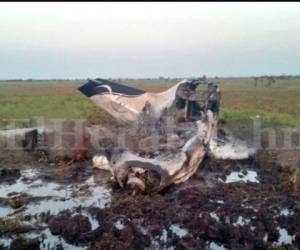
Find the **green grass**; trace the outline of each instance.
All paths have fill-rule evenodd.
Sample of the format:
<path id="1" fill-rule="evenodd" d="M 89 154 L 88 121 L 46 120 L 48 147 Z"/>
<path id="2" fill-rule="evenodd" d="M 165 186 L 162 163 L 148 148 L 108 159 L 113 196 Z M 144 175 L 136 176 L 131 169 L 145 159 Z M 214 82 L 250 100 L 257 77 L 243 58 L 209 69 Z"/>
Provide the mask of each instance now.
<path id="1" fill-rule="evenodd" d="M 49 81 L 20 81 L 0 82 L 0 127 L 14 126 L 21 127 L 32 124 L 35 117 L 43 117 L 46 119 L 57 118 L 70 119 L 87 119 L 88 123 L 106 124 L 110 124 L 115 122 L 113 118 L 103 110 L 100 109 L 87 98 L 77 91 L 78 86 L 84 83 L 84 80 L 60 81 Z M 222 92 L 221 118 L 228 127 L 250 127 L 253 123 L 253 117 L 260 115 L 263 126 L 284 127 L 300 127 L 300 79 L 295 78 L 286 80 L 279 80 L 270 87 L 268 87 L 259 83 L 257 88 L 254 87 L 254 81 L 249 78 L 223 78 L 216 79 Z M 164 79 L 148 80 L 122 80 L 122 82 L 132 86 L 155 92 L 163 91 L 177 82 L 174 80 L 162 80 Z M 27 121 L 19 121 L 14 125 L 9 122 L 13 119 L 27 119 Z"/>
<path id="2" fill-rule="evenodd" d="M 23 127 L 25 122 L 28 118 L 31 123 L 35 118 L 42 117 L 47 120 L 48 119 L 56 118 L 69 120 L 76 119 L 88 119 L 92 123 L 98 123 L 107 124 L 112 122 L 113 118 L 103 110 L 102 110 L 97 107 L 88 99 L 83 96 L 69 96 L 59 95 L 57 96 L 43 95 L 41 96 L 36 96 L 14 97 L 15 98 L 7 97 L 1 98 L 0 103 L 0 123 L 3 127 L 9 125 L 11 120 L 18 119 L 25 119 L 25 121 L 17 121 L 16 127 Z"/>
<path id="3" fill-rule="evenodd" d="M 290 115 L 285 113 L 281 114 L 275 113 L 274 114 L 266 112 L 259 110 L 254 111 L 242 110 L 241 111 L 234 109 L 226 108 L 222 108 L 220 114 L 220 119 L 224 120 L 227 127 L 234 128 L 249 128 L 253 126 L 254 120 L 259 117 L 262 127 L 300 127 L 300 120 L 298 117 L 294 117 Z"/>
<path id="4" fill-rule="evenodd" d="M 46 120 L 55 118 L 60 119 L 72 120 L 73 119 L 86 119 L 91 123 L 111 124 L 115 120 L 103 110 L 100 109 L 96 106 L 87 98 L 79 93 L 77 89 L 84 81 L 65 81 L 58 83 L 54 82 L 54 83 L 49 82 L 43 83 L 38 82 L 28 83 L 20 83 L 16 82 L 7 84 L 0 84 L 0 127 L 24 127 L 31 126 L 35 122 L 36 118 L 42 118 Z"/>
<path id="5" fill-rule="evenodd" d="M 222 93 L 221 117 L 225 119 L 231 126 L 236 126 L 240 124 L 244 126 L 248 126 L 253 123 L 253 117 L 260 115 L 262 126 L 283 127 L 300 127 L 300 79 L 279 80 L 270 87 L 262 86 L 259 84 L 257 88 L 254 87 L 253 80 L 249 79 L 233 79 L 230 81 L 227 79 L 220 81 L 220 86 Z"/>

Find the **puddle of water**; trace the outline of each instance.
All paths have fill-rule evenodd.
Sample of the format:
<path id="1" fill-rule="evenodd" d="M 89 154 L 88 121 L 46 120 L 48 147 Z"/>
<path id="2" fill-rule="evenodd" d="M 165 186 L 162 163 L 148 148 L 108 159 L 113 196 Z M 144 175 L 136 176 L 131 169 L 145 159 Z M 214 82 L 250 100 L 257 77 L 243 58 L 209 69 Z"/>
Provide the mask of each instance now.
<path id="1" fill-rule="evenodd" d="M 169 229 L 176 235 L 181 238 L 187 235 L 188 233 L 189 232 L 185 229 L 181 228 L 176 224 L 172 224 Z"/>
<path id="2" fill-rule="evenodd" d="M 14 184 L 4 184 L 0 186 L 0 197 L 6 197 L 11 193 L 26 193 L 33 196 L 56 196 L 65 197 L 69 195 L 67 191 L 69 190 L 61 189 L 61 185 L 58 184 L 53 182 L 43 182 L 40 180 L 36 180 L 30 183 L 27 183 L 23 181 L 21 176 Z"/>
<path id="3" fill-rule="evenodd" d="M 93 216 L 86 212 L 82 212 L 82 216 L 83 215 L 88 217 L 91 224 L 92 231 L 93 230 L 94 230 L 98 228 L 99 227 L 99 223 Z"/>
<path id="4" fill-rule="evenodd" d="M 111 199 L 110 190 L 100 186 L 96 186 L 98 187 L 94 187 L 90 196 L 88 197 L 83 197 L 84 199 L 84 205 L 88 207 L 89 206 L 95 206 L 99 208 L 104 208 L 110 205 Z"/>
<path id="5" fill-rule="evenodd" d="M 268 239 L 268 233 L 266 233 L 263 239 L 266 243 Z"/>
<path id="6" fill-rule="evenodd" d="M 279 227 L 277 227 L 277 229 L 279 232 L 279 237 L 277 241 L 278 242 L 274 242 L 273 245 L 278 246 L 280 246 L 284 244 L 292 244 L 293 239 L 294 241 L 295 236 L 293 236 L 289 235 L 289 234 L 286 229 Z M 266 242 L 267 242 L 268 238 L 268 233 L 266 233 L 263 240 Z"/>
<path id="7" fill-rule="evenodd" d="M 165 246 L 161 246 L 163 245 L 156 239 L 155 239 L 151 241 L 151 246 L 144 249 L 147 250 L 159 249 L 164 250 L 175 250 L 175 247 L 173 246 L 168 246 L 170 247 Z"/>
<path id="8" fill-rule="evenodd" d="M 167 235 L 167 231 L 164 229 L 163 228 L 162 233 L 160 237 L 160 241 L 165 242 L 163 243 L 167 243 L 167 237 L 168 239 Z"/>
<path id="9" fill-rule="evenodd" d="M 20 234 L 19 236 L 30 239 L 39 238 L 40 242 L 40 249 L 42 250 L 55 249 L 58 245 L 62 245 L 64 250 L 83 250 L 87 248 L 85 247 L 72 245 L 67 243 L 64 239 L 58 236 L 52 235 L 49 229 L 47 229 L 43 231 L 38 233 L 34 232 L 32 232 L 24 234 Z M 17 237 L 12 238 L 6 237 L 2 237 L 0 240 L 0 245 L 1 245 L 5 248 L 9 248 L 10 245 L 14 238 L 16 238 Z"/>
<path id="10" fill-rule="evenodd" d="M 32 215 L 50 211 L 53 216 L 64 210 L 69 209 L 76 215 L 76 208 L 83 206 L 81 214 L 88 217 L 93 230 L 99 227 L 99 222 L 84 209 L 93 206 L 100 208 L 104 208 L 110 205 L 111 199 L 111 191 L 103 186 L 96 185 L 93 175 L 85 182 L 74 185 L 70 185 L 53 182 L 46 182 L 37 178 L 36 180 L 32 181 L 32 178 L 38 177 L 39 171 L 27 169 L 29 170 L 22 170 L 20 178 L 12 185 L 4 184 L 0 185 L 0 197 L 7 198 L 9 194 L 13 192 L 20 193 L 25 192 L 34 197 L 44 197 L 45 199 L 28 203 L 20 212 L 24 215 L 28 214 Z M 41 249 L 46 249 L 55 248 L 59 244 L 63 245 L 64 249 L 77 250 L 85 249 L 85 247 L 71 245 L 65 242 L 61 237 L 52 235 L 50 231 L 47 229 L 42 232 L 31 232 L 23 235 L 26 237 L 36 238 L 37 237 L 42 240 L 41 236 L 43 235 L 43 244 L 41 244 Z M 0 218 L 5 217 L 17 211 L 7 206 L 0 206 Z M 0 245 L 9 246 L 12 240 L 3 236 L 0 239 Z M 33 220 L 38 223 L 34 218 Z M 12 218 L 15 215 L 11 215 Z"/>
<path id="11" fill-rule="evenodd" d="M 210 243 L 208 248 L 210 249 L 208 250 L 226 250 L 226 248 L 222 245 L 218 244 L 214 242 L 212 242 Z"/>
<path id="12" fill-rule="evenodd" d="M 220 204 L 224 204 L 224 201 L 222 200 L 215 200 L 209 199 L 210 202 Z"/>
<path id="13" fill-rule="evenodd" d="M 218 223 L 220 221 L 219 216 L 214 212 L 210 212 L 212 213 L 209 213 L 212 218 L 214 218 Z"/>
<path id="14" fill-rule="evenodd" d="M 235 226 L 241 225 L 240 226 L 246 225 L 252 220 L 244 218 L 243 216 L 239 216 L 236 222 L 232 224 Z"/>
<path id="15" fill-rule="evenodd" d="M 28 178 L 31 179 L 35 177 L 39 174 L 39 170 L 35 168 L 27 168 L 29 169 L 24 169 L 20 171 L 22 177 Z"/>
<path id="16" fill-rule="evenodd" d="M 281 210 L 279 215 L 281 216 L 285 216 L 294 215 L 294 212 L 286 208 L 285 208 Z"/>
<path id="17" fill-rule="evenodd" d="M 100 208 L 104 208 L 110 204 L 110 191 L 103 187 L 94 187 L 91 193 L 87 196 L 70 197 L 71 193 L 66 190 L 56 190 L 59 185 L 55 183 L 49 183 L 44 186 L 38 187 L 31 189 L 23 183 L 17 187 L 19 188 L 24 185 L 25 188 L 28 188 L 29 193 L 34 196 L 39 196 L 43 195 L 48 196 L 55 196 L 54 198 L 43 200 L 29 204 L 25 208 L 25 214 L 35 214 L 49 211 L 53 214 L 57 214 L 61 211 L 67 209 L 72 209 L 83 205 L 87 207 L 91 206 L 95 206 Z M 4 217 L 15 211 L 8 207 L 0 207 L 0 217 Z M 2 193 L 9 192 L 8 187 L 4 187 L 4 189 Z"/>
<path id="18" fill-rule="evenodd" d="M 0 249 L 1 247 L 8 248 L 9 247 L 12 241 L 12 239 L 8 237 L 2 237 L 0 240 Z"/>
<path id="19" fill-rule="evenodd" d="M 71 199 L 67 200 L 65 200 L 62 198 L 54 198 L 56 199 L 52 199 L 36 202 L 38 203 L 31 204 L 26 206 L 25 214 L 40 214 L 41 212 L 45 212 L 50 211 L 51 214 L 55 215 L 59 213 L 61 211 L 68 209 L 72 209 L 72 208 L 80 206 L 80 204 L 75 201 Z"/>
<path id="20" fill-rule="evenodd" d="M 166 247 L 162 249 L 164 250 L 174 250 L 176 248 L 173 246 L 169 246 L 171 247 Z"/>
<path id="21" fill-rule="evenodd" d="M 123 230 L 125 227 L 125 225 L 119 220 L 113 224 L 115 225 L 114 226 L 119 230 Z"/>
<path id="22" fill-rule="evenodd" d="M 38 238 L 42 241 L 40 245 L 40 249 L 46 250 L 47 249 L 56 249 L 56 248 L 58 245 L 62 245 L 64 250 L 83 250 L 87 248 L 82 246 L 77 246 L 69 244 L 61 237 L 54 235 L 52 235 L 49 229 L 47 229 L 42 232 L 38 233 L 29 233 L 24 235 L 25 237 L 32 238 Z"/>
<path id="23" fill-rule="evenodd" d="M 6 217 L 10 214 L 14 212 L 15 211 L 11 208 L 6 206 L 2 207 L 1 205 L 0 210 L 0 218 L 2 218 Z"/>
<path id="24" fill-rule="evenodd" d="M 147 248 L 144 249 L 146 250 L 158 249 L 165 250 L 173 250 L 176 248 L 173 246 L 166 246 L 168 239 L 167 230 L 165 229 L 163 229 L 161 233 L 161 235 L 157 236 L 153 238 L 152 238 L 151 242 L 151 246 Z M 177 225 L 174 227 L 178 227 Z M 182 230 L 181 228 L 180 230 Z"/>
<path id="25" fill-rule="evenodd" d="M 71 209 L 83 205 L 87 207 L 92 206 L 103 208 L 109 205 L 111 199 L 110 195 L 110 191 L 104 187 L 100 186 L 96 186 L 93 178 L 88 179 L 87 183 L 82 184 L 89 184 L 91 192 L 87 194 L 80 196 L 72 197 L 72 193 L 78 191 L 75 186 L 71 185 L 67 186 L 53 182 L 43 182 L 42 180 L 38 179 L 30 183 L 23 182 L 22 177 L 14 184 L 10 185 L 6 184 L 0 185 L 0 197 L 7 197 L 9 193 L 15 192 L 18 193 L 25 192 L 31 196 L 48 197 L 52 196 L 54 198 L 50 198 L 29 204 L 25 208 L 25 214 L 35 214 L 43 212 L 47 212 L 49 210 L 52 214 L 56 214 L 63 210 L 67 209 Z M 8 207 L 0 207 L 0 217 L 4 217 L 15 211 Z M 26 172 L 31 175 L 30 171 Z"/>
<path id="26" fill-rule="evenodd" d="M 248 205 L 242 204 L 242 208 L 243 206 L 244 208 L 254 210 L 252 211 L 257 212 L 257 210 L 254 206 L 250 205 Z"/>
<path id="27" fill-rule="evenodd" d="M 276 228 L 279 230 L 279 238 L 275 244 L 275 245 L 279 246 L 285 244 L 292 244 L 293 239 L 294 241 L 295 236 L 290 235 L 287 231 L 286 229 L 279 227 Z"/>
<path id="28" fill-rule="evenodd" d="M 226 177 L 225 183 L 239 182 L 243 181 L 244 182 L 250 182 L 259 183 L 258 179 L 257 178 L 257 172 L 253 170 L 247 170 L 247 174 L 243 174 L 242 171 L 238 172 L 232 172 L 227 176 Z"/>
<path id="29" fill-rule="evenodd" d="M 96 185 L 94 176 L 92 176 L 88 178 L 85 182 L 87 184 L 91 186 L 95 186 Z"/>

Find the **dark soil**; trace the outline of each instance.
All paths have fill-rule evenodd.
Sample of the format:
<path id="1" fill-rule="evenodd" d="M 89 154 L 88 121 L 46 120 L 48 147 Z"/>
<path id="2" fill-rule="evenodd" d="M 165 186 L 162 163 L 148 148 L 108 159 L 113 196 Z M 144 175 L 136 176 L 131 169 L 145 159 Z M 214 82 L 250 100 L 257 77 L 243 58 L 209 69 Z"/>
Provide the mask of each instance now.
<path id="1" fill-rule="evenodd" d="M 11 244 L 9 249 L 12 250 L 38 250 L 40 249 L 39 244 L 40 246 L 40 243 L 38 239 L 28 239 L 18 238 L 14 240 L 13 240 Z"/>
<path id="2" fill-rule="evenodd" d="M 274 165 L 270 168 L 257 166 L 261 183 L 226 183 L 216 182 L 210 185 L 203 185 L 204 180 L 212 172 L 219 172 L 220 178 L 227 171 L 244 167 L 246 162 L 237 162 L 233 161 L 223 162 L 207 159 L 196 175 L 184 184 L 171 187 L 160 194 L 150 195 L 139 195 L 133 196 L 125 191 L 115 187 L 113 201 L 111 207 L 103 210 L 97 209 L 93 211 L 102 225 L 96 239 L 88 249 L 143 249 L 150 246 L 150 242 L 156 239 L 161 247 L 167 248 L 172 246 L 176 249 L 205 249 L 210 241 L 231 249 L 271 249 L 279 237 L 279 228 L 285 228 L 290 235 L 296 235 L 293 245 L 299 247 L 300 223 L 300 212 L 299 194 L 296 190 L 292 189 L 288 179 L 291 173 L 289 169 Z M 175 224 L 189 231 L 184 237 L 180 237 L 170 231 L 170 226 Z M 114 224 L 121 219 L 125 227 L 121 232 L 115 228 Z M 294 213 L 288 215 L 280 215 L 281 208 L 287 208 Z M 166 241 L 160 240 L 163 229 L 167 230 L 168 237 Z M 241 217 L 248 222 L 240 225 L 233 224 Z M 255 166 L 255 162 L 248 162 L 248 166 Z M 143 234 L 142 228 L 146 228 L 147 232 Z M 211 213 L 217 215 L 218 219 L 214 218 Z M 267 234 L 267 240 L 263 240 Z"/>
<path id="3" fill-rule="evenodd" d="M 194 176 L 185 183 L 177 185 L 172 185 L 158 194 L 146 195 L 137 193 L 133 195 L 132 191 L 120 188 L 115 182 L 109 181 L 109 175 L 99 170 L 95 170 L 86 167 L 87 163 L 64 165 L 54 168 L 45 175 L 45 180 L 49 179 L 71 183 L 79 180 L 83 180 L 92 175 L 100 177 L 99 185 L 108 184 L 112 191 L 112 198 L 111 205 L 103 209 L 96 206 L 88 207 L 88 213 L 95 217 L 100 225 L 93 231 L 88 217 L 77 212 L 66 210 L 55 216 L 48 214 L 34 215 L 48 224 L 51 234 L 60 236 L 69 244 L 85 247 L 91 250 L 100 249 L 165 249 L 169 248 L 178 249 L 208 249 L 211 243 L 230 249 L 275 249 L 281 237 L 280 229 L 285 229 L 292 239 L 288 244 L 280 247 L 288 249 L 300 247 L 300 207 L 299 184 L 295 178 L 295 169 L 282 166 L 263 158 L 264 154 L 260 151 L 260 155 L 252 159 L 241 161 L 223 161 L 206 158 Z M 239 182 L 225 183 L 226 177 L 233 171 L 239 171 L 244 174 L 251 170 L 257 171 L 259 183 L 253 182 Z M 36 241 L 27 240 L 16 238 L 11 244 L 10 249 L 36 249 Z M 12 194 L 11 201 L 25 205 L 29 202 L 34 202 L 33 197 Z M 175 225 L 186 232 L 181 235 L 171 230 Z M 64 245 L 58 245 L 56 249 L 63 249 Z M 290 211 L 286 214 L 281 212 L 285 209 Z M 264 156 L 270 157 L 268 153 Z"/>
<path id="4" fill-rule="evenodd" d="M 20 177 L 20 170 L 18 169 L 13 169 L 2 167 L 4 168 L 0 168 L 0 183 L 3 182 L 11 182 L 15 180 Z"/>

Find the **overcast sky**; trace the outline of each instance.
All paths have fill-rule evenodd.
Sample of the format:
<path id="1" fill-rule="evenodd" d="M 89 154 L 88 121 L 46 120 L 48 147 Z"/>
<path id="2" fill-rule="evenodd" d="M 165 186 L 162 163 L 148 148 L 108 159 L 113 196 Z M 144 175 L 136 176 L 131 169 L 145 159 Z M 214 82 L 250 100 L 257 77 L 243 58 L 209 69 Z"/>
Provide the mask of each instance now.
<path id="1" fill-rule="evenodd" d="M 171 77 L 200 76 L 204 74 L 211 76 L 245 76 L 271 74 L 300 74 L 300 3 L 218 3 L 214 2 L 208 3 L 97 3 L 63 3 L 55 2 L 33 3 L 0 3 L 0 79 L 23 78 L 65 78 L 110 77 L 153 77 L 162 76 Z"/>

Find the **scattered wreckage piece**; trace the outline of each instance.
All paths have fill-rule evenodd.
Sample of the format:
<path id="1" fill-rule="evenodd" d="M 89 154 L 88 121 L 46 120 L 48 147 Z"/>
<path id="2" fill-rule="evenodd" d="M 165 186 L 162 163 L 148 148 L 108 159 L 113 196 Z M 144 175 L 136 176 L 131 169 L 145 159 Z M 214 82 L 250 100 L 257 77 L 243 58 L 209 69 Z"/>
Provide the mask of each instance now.
<path id="1" fill-rule="evenodd" d="M 41 128 L 22 128 L 20 129 L 10 129 L 0 130 L 0 164 L 7 164 L 11 165 L 18 164 L 22 162 L 26 164 L 40 158 L 40 153 L 36 151 L 38 150 L 38 145 L 39 135 L 43 129 Z"/>
<path id="2" fill-rule="evenodd" d="M 185 143 L 185 145 L 176 152 L 171 153 L 169 152 L 162 152 L 158 157 L 150 158 L 142 157 L 127 150 L 115 150 L 112 155 L 111 159 L 109 160 L 103 155 L 93 157 L 93 164 L 98 168 L 111 171 L 114 178 L 122 188 L 126 187 L 148 193 L 158 192 L 173 183 L 176 184 L 183 182 L 190 178 L 197 170 L 207 152 L 209 143 L 215 133 L 212 130 L 217 128 L 211 125 L 211 121 L 209 117 L 216 119 L 217 118 L 209 110 L 203 120 L 197 122 L 197 133 Z"/>
<path id="3" fill-rule="evenodd" d="M 245 142 L 231 138 L 227 140 L 229 141 L 223 142 L 219 142 L 216 140 L 211 141 L 209 150 L 209 154 L 215 158 L 216 159 L 220 159 L 224 160 L 228 159 L 235 160 L 240 160 L 247 159 L 252 156 L 257 152 L 254 148 L 249 148 Z"/>
<path id="4" fill-rule="evenodd" d="M 35 152 L 35 157 L 41 157 L 38 161 L 49 162 L 56 162 L 63 159 L 70 159 L 77 160 L 88 151 L 91 150 L 91 147 L 89 139 L 90 134 L 88 129 L 84 127 L 80 129 L 73 128 L 75 126 L 63 125 L 59 129 L 50 125 L 43 127 L 37 127 L 13 129 L 0 130 L 0 155 L 10 155 L 15 156 L 16 159 L 21 159 L 29 155 L 33 156 Z"/>
<path id="5" fill-rule="evenodd" d="M 0 147 L 3 149 L 8 149 L 13 150 L 18 149 L 22 149 L 26 151 L 32 151 L 36 148 L 38 138 L 38 134 L 41 133 L 42 128 L 22 128 L 18 129 L 14 129 L 0 130 Z"/>

